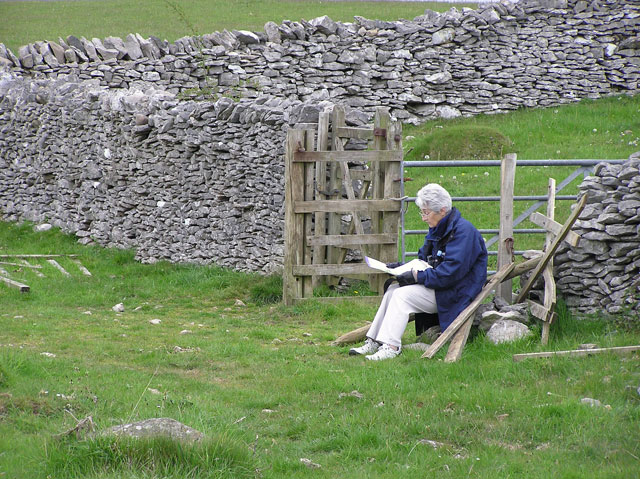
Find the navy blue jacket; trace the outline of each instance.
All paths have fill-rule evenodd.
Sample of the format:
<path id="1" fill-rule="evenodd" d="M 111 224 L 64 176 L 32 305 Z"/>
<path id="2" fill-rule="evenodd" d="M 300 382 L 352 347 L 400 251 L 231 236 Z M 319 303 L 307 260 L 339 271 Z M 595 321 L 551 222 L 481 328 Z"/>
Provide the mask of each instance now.
<path id="1" fill-rule="evenodd" d="M 478 230 L 468 221 L 464 219 L 455 207 L 441 220 L 435 228 L 430 228 L 423 245 L 420 249 L 418 254 L 419 258 L 425 261 L 429 261 L 430 257 L 439 257 L 443 260 L 433 268 L 418 272 L 418 283 L 435 290 L 439 322 L 443 332 L 453 321 L 473 300 L 483 287 L 487 276 L 487 252 L 484 240 Z"/>

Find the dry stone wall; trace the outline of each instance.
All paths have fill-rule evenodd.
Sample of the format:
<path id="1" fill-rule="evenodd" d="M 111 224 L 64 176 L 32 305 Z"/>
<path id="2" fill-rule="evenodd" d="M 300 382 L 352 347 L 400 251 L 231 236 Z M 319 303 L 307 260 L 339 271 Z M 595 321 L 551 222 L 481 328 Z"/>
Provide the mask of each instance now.
<path id="1" fill-rule="evenodd" d="M 267 23 L 263 32 L 227 31 L 180 39 L 173 43 L 132 33 L 125 38 L 88 39 L 71 36 L 57 41 L 43 41 L 21 47 L 15 55 L 0 44 L 0 64 L 35 77 L 55 77 L 72 73 L 82 80 L 95 79 L 108 88 L 155 88 L 177 93 L 256 97 L 263 93 L 303 101 L 331 100 L 372 112 L 376 106 L 388 106 L 398 119 L 416 122 L 426 119 L 508 111 L 522 107 L 545 106 L 616 93 L 637 91 L 640 74 L 640 2 L 636 0 L 522 0 L 517 3 L 492 3 L 476 9 L 454 9 L 442 14 L 430 11 L 412 20 L 386 22 L 357 17 L 353 23 L 336 22 L 325 16 L 308 21 Z"/>
<path id="2" fill-rule="evenodd" d="M 0 79 L 0 206 L 4 219 L 48 222 L 78 236 L 82 243 L 97 242 L 103 245 L 136 248 L 139 260 L 150 262 L 162 259 L 207 263 L 212 262 L 240 270 L 270 272 L 281 268 L 283 253 L 282 235 L 284 212 L 284 168 L 282 157 L 288 122 L 317 120 L 319 107 L 270 97 L 238 102 L 223 98 L 215 102 L 180 101 L 167 91 L 110 90 L 95 83 L 64 80 L 25 80 L 4 74 Z"/>
<path id="3" fill-rule="evenodd" d="M 640 312 L 640 152 L 633 155 L 628 162 L 618 165 L 602 163 L 595 168 L 594 175 L 586 178 L 580 186 L 581 194 L 588 194 L 588 201 L 574 229 L 582 238 L 577 247 L 564 246 L 555 258 L 555 275 L 558 287 L 570 307 L 586 313 L 598 313 L 604 311 L 612 314 L 635 310 L 636 317 Z"/>

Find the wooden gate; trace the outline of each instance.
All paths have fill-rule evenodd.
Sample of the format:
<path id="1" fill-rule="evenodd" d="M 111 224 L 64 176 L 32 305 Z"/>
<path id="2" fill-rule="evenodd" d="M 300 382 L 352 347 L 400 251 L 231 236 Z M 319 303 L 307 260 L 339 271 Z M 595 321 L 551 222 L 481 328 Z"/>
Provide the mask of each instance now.
<path id="1" fill-rule="evenodd" d="M 402 200 L 402 146 L 401 123 L 391 120 L 387 108 L 377 108 L 373 126 L 368 128 L 346 127 L 344 108 L 335 106 L 332 113 L 321 112 L 318 124 L 306 124 L 301 128 L 288 130 L 285 157 L 285 219 L 283 297 L 285 304 L 290 305 L 299 300 L 313 297 L 313 289 L 324 283 L 335 285 L 341 277 L 367 278 L 373 291 L 380 291 L 386 275 L 370 268 L 364 263 L 344 263 L 348 248 L 359 250 L 365 255 L 387 262 L 398 261 L 398 230 Z M 345 150 L 345 144 L 350 139 L 367 140 L 368 150 Z M 337 298 L 317 298 L 330 301 L 352 299 L 379 301 L 379 296 L 360 297 L 344 296 Z M 350 224 L 346 232 L 341 231 L 343 215 L 350 215 Z M 371 218 L 371 233 L 364 233 L 363 218 Z"/>

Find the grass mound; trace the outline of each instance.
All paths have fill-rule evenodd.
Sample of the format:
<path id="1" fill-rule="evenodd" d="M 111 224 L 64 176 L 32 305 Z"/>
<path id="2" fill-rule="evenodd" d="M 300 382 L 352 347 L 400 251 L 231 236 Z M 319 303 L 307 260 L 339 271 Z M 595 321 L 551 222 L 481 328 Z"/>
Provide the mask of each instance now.
<path id="1" fill-rule="evenodd" d="M 416 139 L 413 145 L 413 150 L 407 154 L 405 159 L 411 161 L 418 161 L 426 159 L 445 161 L 450 160 L 490 160 L 499 159 L 508 151 L 512 144 L 511 140 L 496 129 L 487 126 L 467 125 L 452 125 L 445 128 L 434 127 L 429 133 Z"/>
<path id="2" fill-rule="evenodd" d="M 171 478 L 199 477 L 204 478 L 236 478 L 253 477 L 255 468 L 252 463 L 249 450 L 224 435 L 214 439 L 206 439 L 193 444 L 186 444 L 166 438 L 154 438 L 140 439 L 107 437 L 79 442 L 74 439 L 63 441 L 53 442 L 47 446 L 47 467 L 50 477 L 84 478 L 113 477 L 150 478 L 156 477 Z"/>

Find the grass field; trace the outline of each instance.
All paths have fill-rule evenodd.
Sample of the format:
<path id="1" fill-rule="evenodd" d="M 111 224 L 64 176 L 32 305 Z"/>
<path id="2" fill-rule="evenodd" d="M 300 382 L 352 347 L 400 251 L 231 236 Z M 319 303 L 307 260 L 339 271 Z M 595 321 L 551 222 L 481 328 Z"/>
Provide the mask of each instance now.
<path id="1" fill-rule="evenodd" d="M 116 36 L 123 38 L 130 33 L 139 33 L 145 38 L 153 35 L 172 41 L 184 36 L 199 35 L 216 31 L 239 29 L 261 31 L 268 20 L 278 23 L 286 19 L 294 21 L 307 20 L 326 15 L 337 21 L 352 22 L 355 15 L 382 20 L 412 19 L 424 13 L 425 8 L 444 12 L 453 6 L 445 3 L 417 2 L 354 1 L 340 2 L 313 0 L 302 1 L 288 0 L 145 0 L 138 1 L 122 0 L 79 0 L 75 1 L 50 1 L 0 2 L 0 42 L 6 45 L 16 53 L 19 46 L 42 40 L 53 40 L 70 35 L 102 38 Z M 455 4 L 456 9 L 478 4 Z"/>
<path id="2" fill-rule="evenodd" d="M 0 254 L 76 254 L 93 275 L 86 278 L 69 260 L 59 260 L 73 275 L 67 278 L 45 262 L 32 261 L 46 277 L 39 277 L 29 268 L 4 265 L 11 277 L 29 284 L 32 292 L 24 294 L 0 284 L 0 479 L 9 478 L 325 478 L 346 477 L 397 478 L 631 478 L 640 476 L 640 355 L 596 357 L 539 359 L 513 363 L 512 353 L 573 349 L 586 342 L 606 347 L 640 344 L 640 333 L 599 317 L 576 319 L 561 305 L 546 348 L 539 345 L 539 327 L 530 338 L 497 347 L 475 330 L 460 363 L 444 364 L 442 351 L 434 360 L 420 360 L 420 352 L 405 350 L 397 360 L 373 363 L 347 356 L 347 347 L 330 346 L 334 338 L 371 320 L 376 308 L 349 303 L 334 305 L 313 302 L 288 308 L 279 301 L 282 280 L 209 267 L 167 264 L 143 265 L 134 261 L 135 252 L 79 245 L 73 237 L 54 231 L 35 233 L 31 224 L 0 223 Z M 232 28 L 260 29 L 267 20 L 311 18 L 324 14 L 345 21 L 355 15 L 386 19 L 417 16 L 426 6 L 422 3 L 359 2 L 345 3 L 198 0 L 189 2 L 107 0 L 98 2 L 0 2 L 0 40 L 13 48 L 28 42 L 72 34 L 86 37 L 123 36 L 132 31 L 172 39 L 185 35 Z M 482 142 L 498 133 L 521 158 L 625 158 L 640 148 L 640 97 L 624 96 L 541 110 L 522 110 L 506 115 L 431 122 L 403 130 L 408 159 L 443 158 L 451 151 L 482 151 L 498 156 L 506 151 Z M 90 415 L 98 430 L 122 423 L 155 417 L 171 417 L 203 432 L 207 438 L 193 447 L 164 440 L 77 439 L 74 434 L 59 436 Z M 498 194 L 499 171 L 482 169 L 408 170 L 407 194 L 412 194 L 427 181 L 441 182 L 454 196 Z M 549 175 L 559 180 L 570 170 L 518 169 L 515 194 L 544 194 Z M 479 228 L 495 227 L 495 205 L 457 205 Z M 539 246 L 539 237 L 515 244 L 518 249 Z M 417 215 L 409 216 L 409 228 L 421 227 Z M 410 325 L 403 341 L 416 339 Z M 120 302 L 125 306 L 120 314 L 111 308 Z M 587 398 L 599 401 L 599 407 L 582 402 Z"/>
<path id="3" fill-rule="evenodd" d="M 405 350 L 397 360 L 372 364 L 347 355 L 347 348 L 331 346 L 332 339 L 371 320 L 376 308 L 348 303 L 336 305 L 313 303 L 288 308 L 279 302 L 281 279 L 234 272 L 215 267 L 167 264 L 144 265 L 134 262 L 134 252 L 79 245 L 74 238 L 55 231 L 35 233 L 30 224 L 0 223 L 0 254 L 76 254 L 94 275 L 85 278 L 68 259 L 60 261 L 73 275 L 68 279 L 42 261 L 43 279 L 27 268 L 5 266 L 13 277 L 32 286 L 29 294 L 0 286 L 0 478 L 233 478 L 365 477 L 578 478 L 628 478 L 640 475 L 640 356 L 601 355 L 582 358 L 533 359 L 514 364 L 512 353 L 573 349 L 586 342 L 608 347 L 640 344 L 640 333 L 603 318 L 575 319 L 561 304 L 548 347 L 539 345 L 539 328 L 531 338 L 496 347 L 475 331 L 458 364 L 443 363 L 444 350 L 433 360 L 422 360 L 418 351 Z M 453 125 L 462 130 L 481 126 L 501 132 L 521 157 L 624 157 L 637 150 L 639 99 L 621 96 L 546 110 L 525 110 L 506 115 L 434 123 L 404 129 L 408 148 Z M 181 446 L 167 441 L 79 440 L 74 436 L 57 436 L 90 415 L 99 430 L 121 423 L 155 417 L 171 417 L 207 434 L 198 446 Z M 448 170 L 434 176 L 456 195 L 488 194 L 498 173 L 455 175 Z M 535 181 L 546 184 L 547 171 L 530 171 L 522 186 Z M 412 173 L 416 187 L 432 177 Z M 465 212 L 476 222 L 491 213 Z M 124 312 L 116 313 L 111 306 L 123 302 Z M 411 325 L 403 341 L 415 340 Z M 589 398 L 600 401 L 600 407 L 582 403 Z M 468 141 L 469 135 L 459 134 L 456 141 Z M 549 148 L 538 150 L 542 138 Z"/>
<path id="4" fill-rule="evenodd" d="M 462 361 L 454 364 L 419 359 L 419 352 L 406 350 L 398 360 L 372 364 L 347 356 L 347 349 L 329 345 L 333 338 L 371 319 L 375 308 L 348 303 L 340 306 L 315 304 L 293 307 L 263 302 L 278 281 L 214 268 L 167 264 L 141 265 L 133 261 L 133 252 L 79 246 L 73 238 L 56 232 L 34 233 L 30 225 L 0 224 L 1 252 L 75 253 L 94 275 L 82 277 L 72 264 L 60 261 L 74 275 L 66 279 L 44 262 L 42 279 L 25 270 L 11 275 L 29 282 L 33 290 L 27 294 L 0 287 L 0 477 L 14 478 L 297 477 L 402 477 L 547 478 L 599 478 L 629 478 L 640 472 L 640 397 L 636 391 L 640 380 L 640 357 L 596 356 L 588 358 L 559 358 L 513 363 L 511 354 L 541 350 L 537 336 L 509 345 L 495 346 L 478 334 L 465 349 Z M 75 436 L 55 437 L 90 415 L 98 429 L 151 417 L 172 417 L 205 433 L 208 439 L 194 448 L 173 446 L 163 441 L 76 440 Z M 586 341 L 604 347 L 638 344 L 640 333 L 626 332 L 598 319 L 577 321 L 561 308 L 548 350 L 574 349 Z M 601 408 L 580 403 L 583 398 L 598 399 Z M 322 467 L 310 470 L 299 459 L 305 458 Z M 120 314 L 110 308 L 121 301 L 126 309 Z M 413 339 L 410 326 L 404 340 Z"/>

